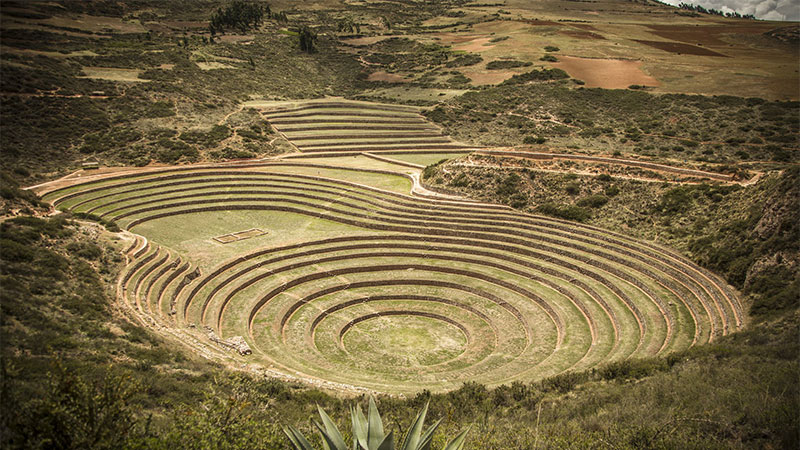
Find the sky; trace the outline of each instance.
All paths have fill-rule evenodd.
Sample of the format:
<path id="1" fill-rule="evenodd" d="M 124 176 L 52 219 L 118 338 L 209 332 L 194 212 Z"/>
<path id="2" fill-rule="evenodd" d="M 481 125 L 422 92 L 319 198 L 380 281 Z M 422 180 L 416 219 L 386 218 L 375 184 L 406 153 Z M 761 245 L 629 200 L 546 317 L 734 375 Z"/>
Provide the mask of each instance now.
<path id="1" fill-rule="evenodd" d="M 707 9 L 715 9 L 724 12 L 731 12 L 735 11 L 743 15 L 748 14 L 752 14 L 759 19 L 770 20 L 793 21 L 800 21 L 800 0 L 664 0 L 667 4 L 677 5 L 683 2 L 702 6 Z"/>

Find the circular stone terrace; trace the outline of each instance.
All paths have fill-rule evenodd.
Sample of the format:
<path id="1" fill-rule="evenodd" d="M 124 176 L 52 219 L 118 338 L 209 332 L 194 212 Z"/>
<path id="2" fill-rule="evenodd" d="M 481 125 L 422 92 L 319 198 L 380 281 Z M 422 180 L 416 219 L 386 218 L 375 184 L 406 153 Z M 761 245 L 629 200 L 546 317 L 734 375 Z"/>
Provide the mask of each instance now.
<path id="1" fill-rule="evenodd" d="M 468 381 L 496 385 L 519 380 L 525 382 L 629 358 L 661 355 L 710 342 L 739 328 L 743 317 L 740 301 L 727 283 L 672 250 L 596 227 L 521 213 L 503 206 L 411 194 L 414 166 L 431 157 L 416 150 L 403 157 L 407 166 L 363 157 L 270 161 L 214 166 L 184 166 L 114 175 L 43 191 L 43 198 L 59 209 L 91 214 L 119 225 L 130 242 L 124 252 L 128 263 L 118 282 L 119 301 L 134 318 L 212 358 L 260 367 L 272 375 L 329 386 L 397 393 L 453 389 Z"/>

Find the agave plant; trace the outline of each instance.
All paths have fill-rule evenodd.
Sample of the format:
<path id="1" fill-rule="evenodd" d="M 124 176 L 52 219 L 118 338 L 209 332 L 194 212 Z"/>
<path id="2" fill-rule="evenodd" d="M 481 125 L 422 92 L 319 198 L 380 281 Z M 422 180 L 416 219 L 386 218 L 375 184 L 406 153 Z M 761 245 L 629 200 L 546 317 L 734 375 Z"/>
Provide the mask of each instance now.
<path id="1" fill-rule="evenodd" d="M 369 401 L 368 416 L 365 417 L 359 406 L 351 407 L 352 434 L 353 438 L 352 446 L 348 446 L 337 427 L 321 407 L 317 406 L 322 422 L 312 421 L 322 436 L 325 448 L 331 450 L 395 450 L 393 431 L 385 434 L 383 428 L 382 420 L 378 412 L 374 399 L 371 397 Z M 441 419 L 437 421 L 423 433 L 423 425 L 428 409 L 427 402 L 423 409 L 418 413 L 399 450 L 430 450 L 433 434 L 441 423 Z M 282 428 L 296 450 L 315 450 L 301 432 L 292 426 Z M 461 432 L 445 446 L 444 450 L 458 450 L 462 449 L 468 429 Z"/>

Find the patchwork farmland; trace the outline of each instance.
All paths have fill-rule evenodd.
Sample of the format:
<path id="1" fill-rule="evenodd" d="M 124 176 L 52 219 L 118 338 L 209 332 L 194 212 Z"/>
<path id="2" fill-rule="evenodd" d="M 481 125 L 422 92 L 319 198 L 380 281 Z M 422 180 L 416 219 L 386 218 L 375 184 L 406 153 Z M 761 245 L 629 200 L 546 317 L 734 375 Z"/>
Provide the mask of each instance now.
<path id="1" fill-rule="evenodd" d="M 713 341 L 740 328 L 744 317 L 739 299 L 727 283 L 671 250 L 595 227 L 520 213 L 504 206 L 409 195 L 412 177 L 406 173 L 290 160 L 219 166 L 169 168 L 112 176 L 45 192 L 43 198 L 59 209 L 95 215 L 128 231 L 127 267 L 119 281 L 119 298 L 124 308 L 143 323 L 172 336 L 207 357 L 261 367 L 274 375 L 342 389 L 400 393 L 456 388 L 468 380 L 494 385 L 516 381 L 529 381 L 629 358 L 662 355 Z M 269 118 L 292 139 L 305 133 L 277 120 L 306 115 L 334 118 L 340 107 L 329 105 L 270 114 Z M 306 150 L 338 149 L 338 139 L 311 141 Z M 393 148 L 392 137 L 355 146 Z M 421 126 L 422 122 L 406 110 L 391 113 L 395 122 L 400 115 Z M 246 239 L 218 239 L 255 229 Z"/>

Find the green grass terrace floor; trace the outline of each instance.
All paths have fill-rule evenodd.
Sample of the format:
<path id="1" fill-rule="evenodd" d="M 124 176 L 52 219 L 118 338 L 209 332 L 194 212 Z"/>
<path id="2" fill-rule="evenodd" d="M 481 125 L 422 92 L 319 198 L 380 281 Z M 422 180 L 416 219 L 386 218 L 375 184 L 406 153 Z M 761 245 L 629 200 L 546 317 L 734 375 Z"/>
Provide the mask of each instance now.
<path id="1" fill-rule="evenodd" d="M 64 210 L 94 214 L 128 231 L 127 266 L 119 281 L 119 300 L 132 315 L 211 357 L 259 367 L 296 379 L 394 393 L 452 389 L 469 380 L 494 385 L 518 380 L 528 381 L 633 357 L 661 355 L 710 342 L 741 327 L 743 314 L 739 299 L 724 281 L 671 250 L 591 226 L 519 213 L 504 206 L 412 196 L 410 176 L 400 167 L 366 158 L 374 164 L 359 167 L 360 157 L 256 163 L 247 166 L 179 167 L 107 178 L 46 192 L 43 199 Z M 209 334 L 224 343 L 241 335 L 253 353 L 242 356 L 208 338 Z"/>

